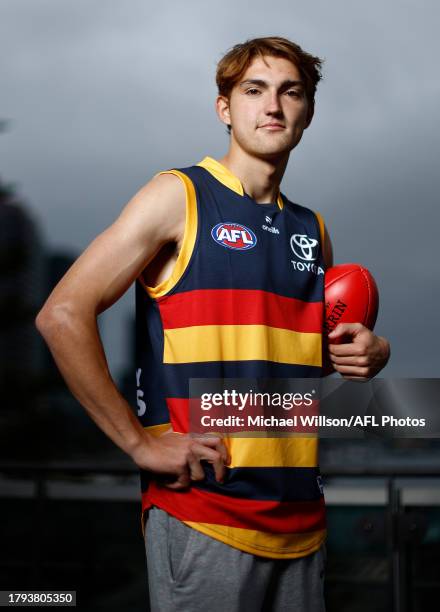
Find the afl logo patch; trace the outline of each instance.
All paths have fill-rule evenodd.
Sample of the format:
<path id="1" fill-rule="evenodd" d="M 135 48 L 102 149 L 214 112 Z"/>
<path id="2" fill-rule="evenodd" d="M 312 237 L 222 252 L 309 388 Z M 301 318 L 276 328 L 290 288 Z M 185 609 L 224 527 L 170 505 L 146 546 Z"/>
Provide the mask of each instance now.
<path id="1" fill-rule="evenodd" d="M 219 244 L 227 248 L 238 250 L 247 250 L 254 247 L 258 241 L 253 231 L 243 225 L 231 222 L 226 222 L 224 223 L 220 223 L 214 226 L 211 231 L 212 238 Z"/>

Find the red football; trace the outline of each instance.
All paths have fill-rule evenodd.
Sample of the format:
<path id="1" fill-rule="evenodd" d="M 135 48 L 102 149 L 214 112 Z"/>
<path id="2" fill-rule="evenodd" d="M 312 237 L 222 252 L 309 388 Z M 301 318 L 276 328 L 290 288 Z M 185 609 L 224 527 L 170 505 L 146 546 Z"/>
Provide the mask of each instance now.
<path id="1" fill-rule="evenodd" d="M 359 322 L 371 330 L 373 330 L 377 317 L 379 301 L 378 290 L 374 279 L 369 271 L 359 264 L 347 263 L 328 268 L 325 274 L 325 329 L 328 335 L 339 323 L 348 323 Z"/>

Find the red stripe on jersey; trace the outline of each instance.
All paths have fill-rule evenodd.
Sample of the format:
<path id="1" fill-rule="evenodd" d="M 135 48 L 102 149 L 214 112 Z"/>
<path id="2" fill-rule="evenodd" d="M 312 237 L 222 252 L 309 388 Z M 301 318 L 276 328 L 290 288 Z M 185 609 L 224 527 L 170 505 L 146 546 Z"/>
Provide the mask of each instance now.
<path id="1" fill-rule="evenodd" d="M 174 431 L 181 433 L 189 433 L 189 399 L 185 398 L 166 398 L 167 405 L 169 410 L 171 426 Z"/>
<path id="2" fill-rule="evenodd" d="M 178 328 L 199 325 L 264 325 L 302 332 L 322 333 L 322 302 L 306 302 L 298 299 L 286 297 L 260 290 L 236 289 L 200 289 L 175 294 L 156 299 L 159 307 L 164 329 Z"/>
<path id="3" fill-rule="evenodd" d="M 170 490 L 152 481 L 148 489 L 142 496 L 142 510 L 154 505 L 183 521 L 201 522 L 276 533 L 301 533 L 325 529 L 325 511 L 324 498 L 311 502 L 280 502 L 276 500 L 267 500 L 261 501 L 233 498 L 218 494 L 201 491 L 193 487 L 183 491 L 176 491 Z"/>

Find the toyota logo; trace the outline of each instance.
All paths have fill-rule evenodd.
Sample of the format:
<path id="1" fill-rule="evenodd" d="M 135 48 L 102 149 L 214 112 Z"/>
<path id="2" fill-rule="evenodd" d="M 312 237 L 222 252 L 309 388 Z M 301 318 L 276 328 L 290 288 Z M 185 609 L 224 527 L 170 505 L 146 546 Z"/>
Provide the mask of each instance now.
<path id="1" fill-rule="evenodd" d="M 291 236 L 290 243 L 292 250 L 296 256 L 303 260 L 308 261 L 313 261 L 316 259 L 317 255 L 315 248 L 318 244 L 318 240 L 311 238 L 304 234 L 295 234 Z"/>

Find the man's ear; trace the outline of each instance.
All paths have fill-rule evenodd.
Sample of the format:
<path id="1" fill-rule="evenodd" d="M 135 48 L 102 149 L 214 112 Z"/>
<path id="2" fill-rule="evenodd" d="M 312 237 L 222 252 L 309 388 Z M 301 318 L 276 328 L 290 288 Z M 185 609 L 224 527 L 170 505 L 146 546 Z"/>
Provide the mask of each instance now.
<path id="1" fill-rule="evenodd" d="M 229 126 L 231 125 L 230 112 L 230 105 L 229 98 L 222 95 L 218 95 L 216 99 L 216 111 L 219 118 L 225 125 Z"/>

